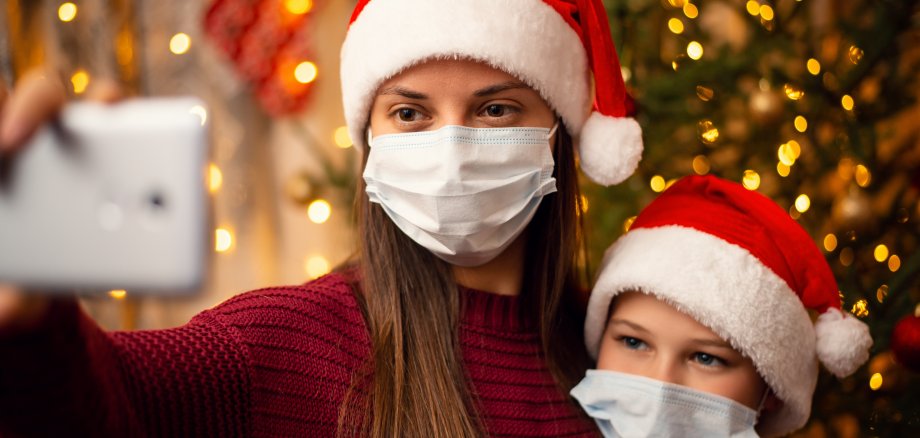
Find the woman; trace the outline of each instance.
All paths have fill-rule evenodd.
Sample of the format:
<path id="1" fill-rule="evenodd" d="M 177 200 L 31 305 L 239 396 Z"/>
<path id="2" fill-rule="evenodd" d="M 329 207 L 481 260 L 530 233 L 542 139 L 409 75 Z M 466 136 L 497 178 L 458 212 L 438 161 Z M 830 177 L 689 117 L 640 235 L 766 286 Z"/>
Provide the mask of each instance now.
<path id="1" fill-rule="evenodd" d="M 177 329 L 105 334 L 69 301 L 27 305 L 22 297 L 0 308 L 0 356 L 16 360 L 0 365 L 0 433 L 66 432 L 121 435 L 140 430 L 156 435 L 288 435 L 457 436 L 504 435 L 557 436 L 596 434 L 596 429 L 566 394 L 590 364 L 582 343 L 583 306 L 577 298 L 575 266 L 578 199 L 573 137 L 578 136 L 582 170 L 604 184 L 619 182 L 634 170 L 642 147 L 637 124 L 625 116 L 627 101 L 601 0 L 468 0 L 359 0 L 342 51 L 342 81 L 347 123 L 364 159 L 364 182 L 359 189 L 360 258 L 354 264 L 303 286 L 270 288 L 238 295 Z M 20 105 L 16 90 L 3 120 L 41 120 L 55 104 Z M 19 133 L 35 127 L 19 122 Z"/>

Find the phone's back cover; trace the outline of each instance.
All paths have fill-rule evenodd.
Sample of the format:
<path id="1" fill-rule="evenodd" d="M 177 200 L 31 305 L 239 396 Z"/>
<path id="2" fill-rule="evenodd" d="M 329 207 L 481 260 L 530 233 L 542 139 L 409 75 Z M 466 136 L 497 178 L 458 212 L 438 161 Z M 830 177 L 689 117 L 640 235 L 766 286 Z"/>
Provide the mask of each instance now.
<path id="1" fill-rule="evenodd" d="M 0 281 L 48 291 L 124 289 L 142 293 L 179 294 L 194 292 L 204 281 L 211 245 L 210 212 L 206 181 L 208 142 L 203 103 L 192 98 L 132 100 L 118 105 L 74 104 L 64 108 L 59 121 L 40 130 L 28 146 L 12 158 L 0 162 Z"/>

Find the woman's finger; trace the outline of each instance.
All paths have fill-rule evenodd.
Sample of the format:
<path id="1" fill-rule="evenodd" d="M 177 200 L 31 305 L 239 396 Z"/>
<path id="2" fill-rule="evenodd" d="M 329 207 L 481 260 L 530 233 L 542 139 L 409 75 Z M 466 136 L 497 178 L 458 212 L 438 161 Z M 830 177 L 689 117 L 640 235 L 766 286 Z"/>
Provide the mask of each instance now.
<path id="1" fill-rule="evenodd" d="M 31 137 L 32 133 L 42 124 L 53 117 L 64 104 L 66 97 L 64 85 L 58 77 L 45 71 L 32 71 L 27 73 L 21 78 L 16 87 L 3 104 L 3 108 L 0 112 L 0 152 L 9 152 L 20 146 Z"/>

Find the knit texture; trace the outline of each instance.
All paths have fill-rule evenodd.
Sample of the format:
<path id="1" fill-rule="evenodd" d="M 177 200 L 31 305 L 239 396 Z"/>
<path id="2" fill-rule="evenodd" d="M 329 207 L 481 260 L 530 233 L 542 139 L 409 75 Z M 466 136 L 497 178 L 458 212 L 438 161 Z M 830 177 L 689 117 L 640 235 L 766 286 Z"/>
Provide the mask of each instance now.
<path id="1" fill-rule="evenodd" d="M 0 334 L 0 436 L 334 436 L 340 407 L 355 371 L 363 369 L 370 354 L 369 335 L 347 277 L 334 273 L 302 286 L 269 288 L 245 293 L 195 317 L 186 326 L 165 330 L 105 333 L 71 301 L 55 303 L 40 327 L 22 334 Z M 519 317 L 517 298 L 460 288 L 465 309 L 459 334 L 463 360 L 489 436 L 596 436 L 596 428 L 556 386 L 545 365 L 536 325 Z"/>

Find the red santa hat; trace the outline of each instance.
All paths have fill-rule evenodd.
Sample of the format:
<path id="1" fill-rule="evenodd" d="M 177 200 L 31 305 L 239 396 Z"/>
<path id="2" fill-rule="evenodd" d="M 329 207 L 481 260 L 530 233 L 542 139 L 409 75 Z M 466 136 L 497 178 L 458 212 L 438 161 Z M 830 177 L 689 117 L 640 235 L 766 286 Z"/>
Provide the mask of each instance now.
<path id="1" fill-rule="evenodd" d="M 786 212 L 765 196 L 745 189 L 741 185 L 709 176 L 691 176 L 679 180 L 641 212 L 627 233 L 608 249 L 590 299 L 585 328 L 586 342 L 590 353 L 596 358 L 607 320 L 611 299 L 624 291 L 638 291 L 656 296 L 711 329 L 753 362 L 758 372 L 783 404 L 781 410 L 763 415 L 758 424 L 759 433 L 766 435 L 781 435 L 802 427 L 808 419 L 818 371 L 817 360 L 838 377 L 848 376 L 867 360 L 872 341 L 866 325 L 842 309 L 836 282 L 824 257 L 811 238 Z M 807 310 L 818 312 L 817 322 L 813 324 Z"/>
<path id="2" fill-rule="evenodd" d="M 463 58 L 482 62 L 513 75 L 539 92 L 562 120 L 578 146 L 581 168 L 592 180 L 607 185 L 619 183 L 633 173 L 640 159 L 642 148 L 641 127 L 627 114 L 631 109 L 615 48 L 612 42 L 606 12 L 600 0 L 358 0 L 341 52 L 341 78 L 344 109 L 351 137 L 358 147 L 364 147 L 370 108 L 379 84 L 407 68 L 430 59 Z"/>

